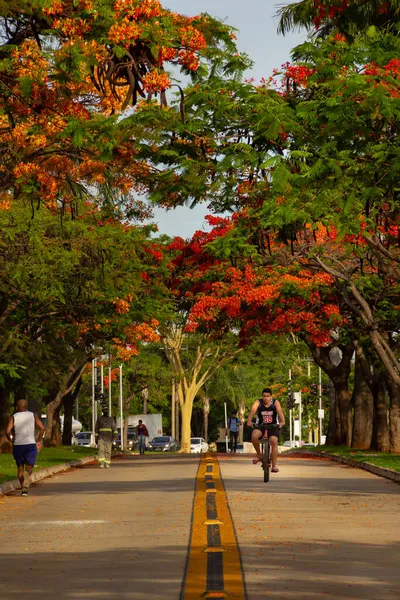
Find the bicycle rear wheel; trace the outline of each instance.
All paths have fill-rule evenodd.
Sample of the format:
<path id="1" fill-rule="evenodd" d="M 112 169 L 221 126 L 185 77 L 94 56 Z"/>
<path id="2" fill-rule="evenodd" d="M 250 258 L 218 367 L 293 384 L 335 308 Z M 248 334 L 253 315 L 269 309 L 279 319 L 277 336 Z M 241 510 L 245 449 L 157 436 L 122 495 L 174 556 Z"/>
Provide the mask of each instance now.
<path id="1" fill-rule="evenodd" d="M 270 445 L 269 440 L 266 440 L 264 444 L 263 462 L 264 470 L 264 482 L 268 482 L 269 481 L 270 471 Z"/>

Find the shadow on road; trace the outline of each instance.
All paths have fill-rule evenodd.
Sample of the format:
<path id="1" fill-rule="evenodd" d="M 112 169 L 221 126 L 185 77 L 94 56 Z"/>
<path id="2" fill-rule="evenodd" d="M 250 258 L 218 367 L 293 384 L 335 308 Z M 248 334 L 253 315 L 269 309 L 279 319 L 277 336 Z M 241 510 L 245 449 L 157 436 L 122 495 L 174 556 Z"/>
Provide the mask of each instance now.
<path id="1" fill-rule="evenodd" d="M 55 551 L 51 553 L 40 551 L 40 545 L 35 553 L 14 554 L 0 553 L 1 570 L 0 574 L 1 600 L 15 600 L 19 598 L 50 600 L 102 599 L 113 600 L 131 599 L 138 600 L 178 600 L 181 587 L 186 556 L 186 548 L 159 546 L 142 549 L 140 540 L 133 538 L 131 550 L 117 548 L 112 551 L 96 551 L 84 553 L 79 552 L 79 537 L 77 536 L 77 550 L 73 553 Z"/>
<path id="2" fill-rule="evenodd" d="M 0 553 L 1 572 L 0 576 L 1 600 L 13 600 L 24 597 L 34 600 L 70 600 L 94 598 L 102 600 L 178 600 L 182 582 L 186 552 L 186 548 L 179 549 L 173 546 L 159 546 L 140 548 L 140 540 L 133 540 L 131 550 L 117 548 L 113 551 L 101 551 L 68 553 L 55 551 L 51 553 L 41 552 L 39 547 L 36 553 L 12 554 Z M 259 600 L 263 598 L 293 600 L 320 600 L 327 598 L 341 600 L 399 600 L 400 573 L 398 567 L 400 544 L 334 542 L 321 540 L 313 543 L 285 543 L 276 541 L 272 544 L 267 541 L 255 543 L 242 549 L 246 551 L 246 584 L 250 600 Z"/>
<path id="3" fill-rule="evenodd" d="M 280 542 L 275 540 L 272 545 L 269 541 L 259 542 L 241 548 L 245 554 L 246 582 L 250 600 L 258 600 L 262 598 L 293 600 L 321 600 L 325 598 L 341 600 L 359 599 L 366 600 L 399 600 L 400 572 L 399 567 L 400 543 L 390 543 L 378 542 L 369 544 L 327 540 L 320 540 L 309 543 L 291 542 Z"/>
<path id="4" fill-rule="evenodd" d="M 279 463 L 280 473 L 276 475 L 272 474 L 269 483 L 264 484 L 262 470 L 259 465 L 254 465 L 249 462 L 245 477 L 235 477 L 230 471 L 226 483 L 229 490 L 241 492 L 248 491 L 263 491 L 264 493 L 300 495 L 333 496 L 364 496 L 384 494 L 393 495 L 400 495 L 400 484 L 375 476 L 360 470 L 328 461 L 280 459 Z M 244 459 L 237 459 L 236 457 L 231 459 L 233 463 L 238 460 L 238 468 L 243 475 Z M 309 476 L 303 475 L 306 471 L 304 467 L 308 469 Z M 287 466 L 290 466 L 290 475 L 284 474 L 288 472 Z M 292 474 L 298 469 L 298 476 Z M 348 476 L 343 477 L 344 470 Z"/>

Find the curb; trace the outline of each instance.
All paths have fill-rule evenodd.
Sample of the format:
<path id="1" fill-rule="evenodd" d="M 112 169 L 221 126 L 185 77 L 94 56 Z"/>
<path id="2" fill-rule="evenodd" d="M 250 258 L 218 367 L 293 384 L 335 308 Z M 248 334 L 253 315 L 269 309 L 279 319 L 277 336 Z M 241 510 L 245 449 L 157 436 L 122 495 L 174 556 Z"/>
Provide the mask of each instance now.
<path id="1" fill-rule="evenodd" d="M 308 455 L 309 456 L 315 456 L 329 459 L 333 461 L 348 465 L 354 468 L 359 468 L 381 477 L 400 483 L 400 473 L 387 468 L 382 467 L 363 461 L 360 462 L 353 459 L 323 452 L 304 451 L 299 448 L 299 453 Z M 295 450 L 293 456 L 297 455 Z"/>
<path id="2" fill-rule="evenodd" d="M 82 466 L 97 459 L 97 455 L 92 455 L 76 460 L 48 467 L 40 470 L 32 474 L 30 481 L 31 484 L 42 480 L 55 474 L 69 470 L 71 468 Z M 21 489 L 19 479 L 14 479 L 16 480 L 8 481 L 0 485 L 0 496 L 9 494 L 14 491 Z"/>

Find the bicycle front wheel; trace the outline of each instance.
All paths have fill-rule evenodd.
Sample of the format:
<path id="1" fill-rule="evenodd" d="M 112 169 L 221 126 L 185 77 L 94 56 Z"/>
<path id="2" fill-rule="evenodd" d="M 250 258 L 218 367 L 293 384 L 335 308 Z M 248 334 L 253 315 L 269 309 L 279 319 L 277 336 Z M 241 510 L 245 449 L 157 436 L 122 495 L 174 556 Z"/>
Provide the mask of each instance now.
<path id="1" fill-rule="evenodd" d="M 268 439 L 264 444 L 264 454 L 263 458 L 264 466 L 264 482 L 268 482 L 269 481 L 270 471 L 270 444 Z"/>

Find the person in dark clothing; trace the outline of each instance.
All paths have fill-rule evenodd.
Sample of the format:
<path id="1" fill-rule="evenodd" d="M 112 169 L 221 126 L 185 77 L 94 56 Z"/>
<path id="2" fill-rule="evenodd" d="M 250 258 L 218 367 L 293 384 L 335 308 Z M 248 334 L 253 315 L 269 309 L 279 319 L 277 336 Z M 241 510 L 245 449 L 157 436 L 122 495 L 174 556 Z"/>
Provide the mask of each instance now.
<path id="1" fill-rule="evenodd" d="M 139 450 L 141 455 L 144 455 L 145 451 L 146 437 L 150 436 L 149 435 L 146 425 L 144 424 L 142 420 L 139 420 L 139 422 L 137 428 L 137 433 L 139 445 Z"/>
<path id="2" fill-rule="evenodd" d="M 242 424 L 242 422 L 237 416 L 237 411 L 232 411 L 231 415 L 228 420 L 228 433 L 230 441 L 230 449 L 232 453 L 237 451 L 237 444 L 239 432 L 239 428 Z"/>
<path id="3" fill-rule="evenodd" d="M 117 434 L 117 427 L 114 419 L 109 416 L 109 412 L 106 406 L 103 410 L 103 415 L 97 418 L 95 429 L 95 440 L 98 445 L 98 459 L 100 468 L 110 468 L 111 462 L 112 445 L 114 438 Z"/>
<path id="4" fill-rule="evenodd" d="M 272 472 L 276 473 L 280 472 L 277 466 L 278 452 L 278 445 L 280 428 L 285 425 L 285 419 L 280 402 L 273 400 L 271 388 L 264 388 L 262 392 L 262 398 L 254 402 L 252 406 L 247 421 L 248 428 L 253 428 L 252 435 L 252 442 L 257 454 L 257 458 L 252 461 L 256 463 L 262 460 L 260 444 L 260 440 L 264 432 L 265 426 L 273 426 L 273 428 L 269 433 L 269 439 L 271 447 L 271 454 Z M 252 421 L 255 415 L 257 415 L 257 423 L 254 429 Z"/>

